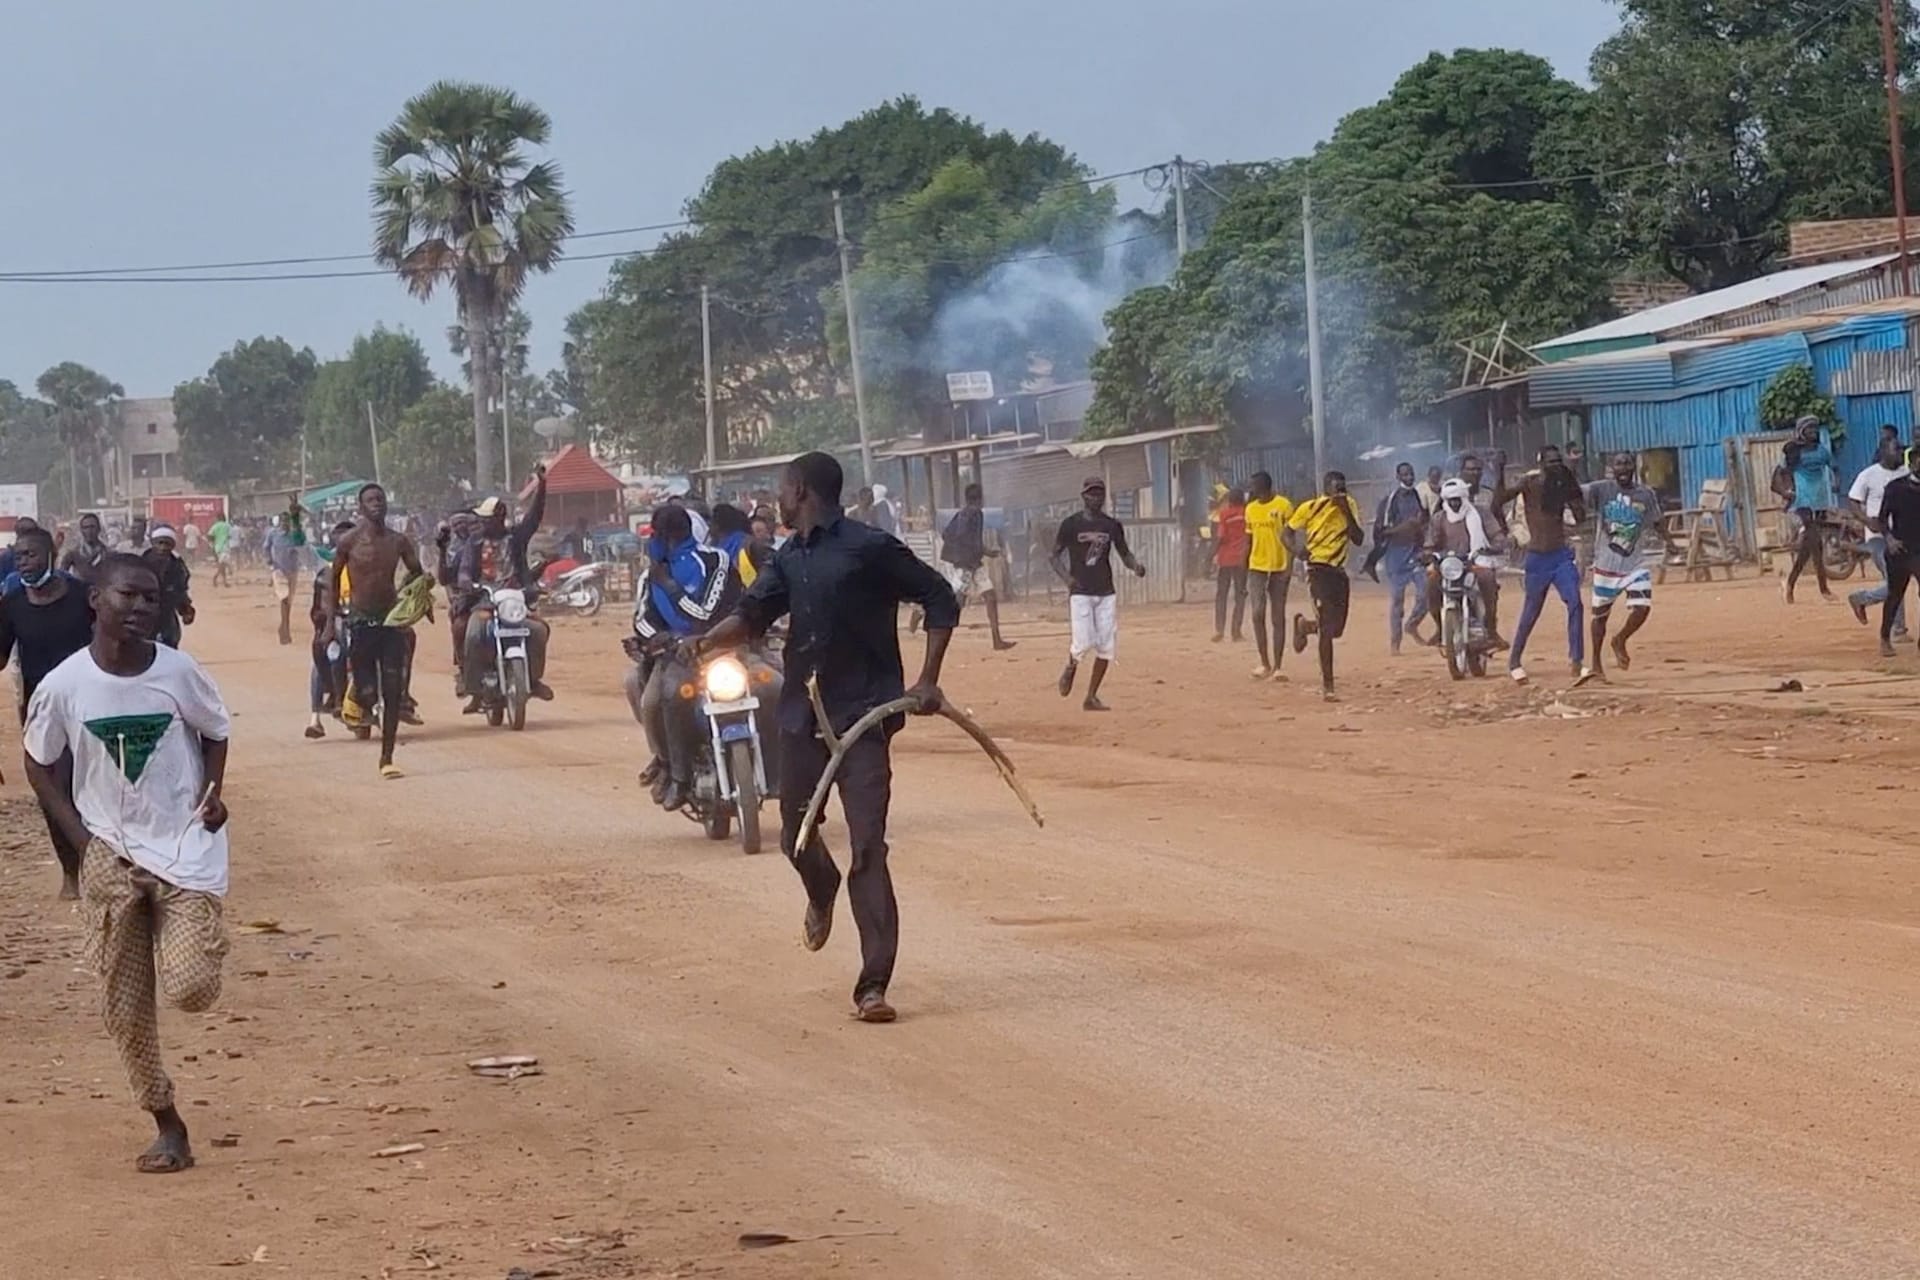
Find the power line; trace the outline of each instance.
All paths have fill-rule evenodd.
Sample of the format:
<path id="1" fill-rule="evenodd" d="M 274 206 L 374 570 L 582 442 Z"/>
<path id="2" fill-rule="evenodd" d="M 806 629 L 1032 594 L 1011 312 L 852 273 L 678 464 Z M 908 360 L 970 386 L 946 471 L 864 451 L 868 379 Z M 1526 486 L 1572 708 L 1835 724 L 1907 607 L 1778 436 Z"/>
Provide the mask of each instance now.
<path id="1" fill-rule="evenodd" d="M 0 279 L 11 280 L 140 275 L 152 273 L 233 270 L 282 266 L 300 266 L 343 262 L 372 261 L 376 256 L 370 252 L 353 254 L 309 256 L 226 262 L 63 270 L 0 271 Z M 673 222 L 569 234 L 564 240 L 586 240 L 675 229 L 692 225 L 690 219 Z M 354 273 L 318 273 L 314 275 L 293 278 L 325 278 L 330 274 L 349 275 Z M 383 270 L 363 274 L 389 274 Z"/>
<path id="2" fill-rule="evenodd" d="M 149 284 L 240 283 L 361 278 L 381 276 L 391 277 L 397 274 L 386 267 L 362 270 L 319 272 L 261 273 L 248 275 L 105 275 L 93 274 L 57 276 L 49 275 L 0 275 L 0 283 L 30 284 Z M 652 255 L 656 250 L 650 248 L 612 251 L 594 254 L 572 255 L 559 259 L 557 265 Z M 157 267 L 142 270 L 162 270 Z"/>

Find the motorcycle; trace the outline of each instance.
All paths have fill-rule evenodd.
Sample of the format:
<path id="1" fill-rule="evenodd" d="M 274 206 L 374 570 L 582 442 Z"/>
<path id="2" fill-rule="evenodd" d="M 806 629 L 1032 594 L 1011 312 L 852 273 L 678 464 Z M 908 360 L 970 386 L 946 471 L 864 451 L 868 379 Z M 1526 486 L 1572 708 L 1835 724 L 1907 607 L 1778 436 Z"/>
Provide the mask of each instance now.
<path id="1" fill-rule="evenodd" d="M 772 686 L 776 668 L 755 654 L 718 653 L 703 660 L 695 681 L 675 692 L 696 699 L 697 712 L 707 731 L 698 745 L 694 762 L 692 794 L 684 810 L 715 841 L 727 840 L 737 818 L 742 851 L 750 856 L 762 851 L 760 807 L 769 790 L 768 766 L 757 714 L 761 703 L 754 690 Z"/>
<path id="2" fill-rule="evenodd" d="M 1448 552 L 1429 559 L 1429 563 L 1437 564 L 1441 590 L 1440 645 L 1452 680 L 1461 680 L 1469 673 L 1476 677 L 1484 677 L 1487 669 L 1488 636 L 1486 628 L 1485 607 L 1478 581 L 1467 561 L 1458 554 Z"/>
<path id="3" fill-rule="evenodd" d="M 491 613 L 486 631 L 494 646 L 494 666 L 480 673 L 477 691 L 489 725 L 498 726 L 503 723 L 517 732 L 525 727 L 527 705 L 532 693 L 528 659 L 528 641 L 530 634 L 531 601 L 528 593 L 518 588 L 482 586 Z"/>
<path id="4" fill-rule="evenodd" d="M 555 579 L 544 588 L 546 602 L 560 606 L 579 617 L 592 617 L 599 613 L 604 603 L 604 579 L 608 566 L 604 561 L 579 564 L 556 575 Z"/>

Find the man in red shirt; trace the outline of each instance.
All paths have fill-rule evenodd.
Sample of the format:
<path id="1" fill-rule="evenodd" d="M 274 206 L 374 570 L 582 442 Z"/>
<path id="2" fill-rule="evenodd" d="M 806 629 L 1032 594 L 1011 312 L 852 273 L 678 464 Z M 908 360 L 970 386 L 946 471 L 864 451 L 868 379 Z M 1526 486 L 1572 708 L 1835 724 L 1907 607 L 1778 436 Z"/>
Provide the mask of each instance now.
<path id="1" fill-rule="evenodd" d="M 1246 524 L 1244 495 L 1239 489 L 1227 489 L 1212 517 L 1216 572 L 1215 630 L 1212 638 L 1215 643 L 1221 642 L 1226 632 L 1227 604 L 1230 591 L 1233 601 L 1232 638 L 1237 642 L 1242 639 L 1242 629 L 1248 590 L 1248 566 L 1249 537 Z"/>

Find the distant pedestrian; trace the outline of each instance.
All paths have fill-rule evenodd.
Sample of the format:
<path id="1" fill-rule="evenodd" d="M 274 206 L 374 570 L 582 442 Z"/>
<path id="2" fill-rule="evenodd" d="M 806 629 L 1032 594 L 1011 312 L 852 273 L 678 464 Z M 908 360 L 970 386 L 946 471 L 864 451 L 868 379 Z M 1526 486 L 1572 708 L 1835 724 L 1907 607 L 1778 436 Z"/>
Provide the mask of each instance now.
<path id="1" fill-rule="evenodd" d="M 1147 573 L 1128 547 L 1121 522 L 1105 513 L 1106 490 L 1104 480 L 1096 476 L 1083 482 L 1083 510 L 1066 517 L 1059 527 L 1051 560 L 1054 570 L 1068 583 L 1071 634 L 1069 659 L 1057 683 L 1062 698 L 1072 694 L 1080 662 L 1091 653 L 1094 662 L 1082 709 L 1092 712 L 1108 711 L 1098 694 L 1116 652 L 1117 606 L 1111 558 L 1117 554 L 1125 566 L 1141 577 Z"/>
<path id="2" fill-rule="evenodd" d="M 272 589 L 279 608 L 279 644 L 288 645 L 292 643 L 291 614 L 295 582 L 299 579 L 305 546 L 305 538 L 301 526 L 299 509 L 295 505 L 287 513 L 274 516 L 272 529 L 266 537 L 265 550 L 270 570 Z"/>
<path id="3" fill-rule="evenodd" d="M 216 565 L 212 581 L 214 586 L 230 586 L 233 555 L 234 528 L 225 515 L 221 514 L 208 529 L 208 540 Z"/>
<path id="4" fill-rule="evenodd" d="M 175 551 L 177 539 L 171 526 L 158 525 L 150 532 L 147 548 L 141 553 L 160 581 L 160 607 L 157 636 L 161 644 L 174 648 L 180 647 L 183 626 L 193 624 L 196 615 L 190 594 L 191 571 Z"/>
<path id="5" fill-rule="evenodd" d="M 998 548 L 987 546 L 982 487 L 977 483 L 968 485 L 964 492 L 964 504 L 949 521 L 942 535 L 940 557 L 947 567 L 946 576 L 962 607 L 978 601 L 984 608 L 988 619 L 992 648 L 997 651 L 1010 650 L 1015 644 L 1002 637 L 997 595 L 989 562 L 1000 555 Z M 916 610 L 916 624 L 921 612 Z"/>
<path id="6" fill-rule="evenodd" d="M 1240 489 L 1230 488 L 1223 495 L 1212 516 L 1212 530 L 1216 584 L 1214 643 L 1220 643 L 1227 634 L 1227 609 L 1230 595 L 1233 604 L 1231 638 L 1236 643 L 1243 639 L 1243 624 L 1248 594 L 1248 565 L 1249 541 L 1246 514 L 1246 497 Z"/>

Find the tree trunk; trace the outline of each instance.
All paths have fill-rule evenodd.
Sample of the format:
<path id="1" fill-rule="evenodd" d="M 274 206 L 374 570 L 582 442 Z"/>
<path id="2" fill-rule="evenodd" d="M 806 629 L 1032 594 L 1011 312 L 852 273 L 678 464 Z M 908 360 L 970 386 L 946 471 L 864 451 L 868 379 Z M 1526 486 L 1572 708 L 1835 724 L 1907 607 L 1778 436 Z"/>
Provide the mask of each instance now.
<path id="1" fill-rule="evenodd" d="M 474 433 L 475 493 L 481 496 L 491 487 L 494 470 L 494 439 L 490 401 L 491 379 L 490 319 L 481 303 L 470 303 L 463 318 L 470 354 Z"/>

